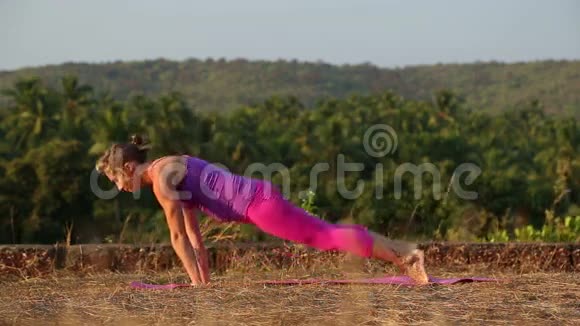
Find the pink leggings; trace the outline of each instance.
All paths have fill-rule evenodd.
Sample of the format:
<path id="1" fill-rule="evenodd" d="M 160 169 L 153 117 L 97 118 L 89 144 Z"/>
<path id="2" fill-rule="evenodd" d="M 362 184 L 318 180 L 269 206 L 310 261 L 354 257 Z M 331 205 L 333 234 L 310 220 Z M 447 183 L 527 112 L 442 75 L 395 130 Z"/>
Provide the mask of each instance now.
<path id="1" fill-rule="evenodd" d="M 367 229 L 359 225 L 342 225 L 329 223 L 316 217 L 299 207 L 295 206 L 284 198 L 277 196 L 273 198 L 255 201 L 248 208 L 247 215 L 248 221 L 267 233 L 286 240 L 304 244 L 322 250 L 335 250 L 349 252 L 356 255 L 369 258 L 372 254 L 373 240 Z"/>

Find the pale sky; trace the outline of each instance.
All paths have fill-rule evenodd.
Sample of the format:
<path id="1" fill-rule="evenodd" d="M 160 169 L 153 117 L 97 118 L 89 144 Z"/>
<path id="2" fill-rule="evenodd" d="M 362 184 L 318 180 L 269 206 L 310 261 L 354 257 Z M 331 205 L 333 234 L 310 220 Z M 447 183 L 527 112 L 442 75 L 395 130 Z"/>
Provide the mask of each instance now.
<path id="1" fill-rule="evenodd" d="M 580 59 L 580 0 L 360 0 L 346 1 L 308 0 L 183 1 L 63 0 L 0 0 L 0 70 L 67 62 L 102 62 L 164 58 L 174 60 L 215 58 L 260 60 L 295 59 L 302 61 L 321 61 L 336 64 L 369 62 L 382 67 L 399 67 L 418 64 L 459 63 L 494 60 L 508 62 L 554 59 Z"/>

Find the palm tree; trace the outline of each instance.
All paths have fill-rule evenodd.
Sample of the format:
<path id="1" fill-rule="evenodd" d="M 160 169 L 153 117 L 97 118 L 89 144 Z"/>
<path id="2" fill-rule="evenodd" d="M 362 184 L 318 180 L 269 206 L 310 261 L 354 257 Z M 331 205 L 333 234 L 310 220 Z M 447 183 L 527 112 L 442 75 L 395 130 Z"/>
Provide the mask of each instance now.
<path id="1" fill-rule="evenodd" d="M 154 147 L 154 154 L 182 154 L 190 151 L 194 148 L 198 150 L 200 134 L 199 121 L 194 112 L 188 106 L 183 96 L 177 93 L 171 93 L 160 97 L 157 101 L 143 100 L 133 101 L 132 110 L 140 112 L 139 129 L 148 135 Z"/>
<path id="2" fill-rule="evenodd" d="M 58 98 L 54 92 L 43 87 L 39 79 L 34 78 L 17 81 L 12 89 L 3 90 L 2 93 L 10 98 L 14 103 L 10 110 L 10 112 L 2 125 L 7 131 L 6 137 L 12 144 L 16 151 L 23 150 L 38 145 L 42 138 L 47 137 L 55 125 L 55 113 L 59 105 Z"/>
<path id="3" fill-rule="evenodd" d="M 61 136 L 62 135 L 70 136 L 74 138 L 83 138 L 86 134 L 86 124 L 89 112 L 87 107 L 95 102 L 92 97 L 93 94 L 93 90 L 91 86 L 79 84 L 77 77 L 73 76 L 66 76 L 61 80 L 63 103 L 64 105 L 59 116 Z"/>
<path id="4" fill-rule="evenodd" d="M 92 122 L 89 128 L 90 128 L 93 145 L 89 150 L 89 154 L 97 155 L 102 153 L 114 142 L 120 142 L 128 140 L 130 127 L 127 111 L 120 103 L 116 102 L 109 97 L 104 97 L 97 106 L 98 110 L 93 113 Z"/>

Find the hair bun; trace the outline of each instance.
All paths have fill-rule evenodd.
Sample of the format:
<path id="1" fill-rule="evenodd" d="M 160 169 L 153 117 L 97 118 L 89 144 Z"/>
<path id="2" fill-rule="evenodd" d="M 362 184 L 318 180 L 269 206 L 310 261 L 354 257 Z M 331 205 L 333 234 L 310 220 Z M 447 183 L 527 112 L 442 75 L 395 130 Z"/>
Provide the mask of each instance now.
<path id="1" fill-rule="evenodd" d="M 144 144 L 144 140 L 143 139 L 140 135 L 136 134 L 132 134 L 130 138 L 132 144 L 139 146 L 143 145 Z"/>
<path id="2" fill-rule="evenodd" d="M 135 134 L 131 136 L 131 143 L 137 146 L 139 150 L 146 150 L 150 149 L 150 147 L 147 141 L 141 136 L 137 134 Z"/>

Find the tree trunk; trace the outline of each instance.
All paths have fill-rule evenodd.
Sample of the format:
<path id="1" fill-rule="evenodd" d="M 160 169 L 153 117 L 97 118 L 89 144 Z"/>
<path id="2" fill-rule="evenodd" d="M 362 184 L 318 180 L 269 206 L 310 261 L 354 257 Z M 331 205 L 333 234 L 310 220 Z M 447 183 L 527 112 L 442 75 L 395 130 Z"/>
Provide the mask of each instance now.
<path id="1" fill-rule="evenodd" d="M 121 216 L 121 208 L 120 201 L 118 197 L 117 196 L 114 200 L 115 213 L 115 217 L 117 221 L 122 221 Z"/>
<path id="2" fill-rule="evenodd" d="M 14 222 L 14 206 L 10 206 L 10 218 L 11 228 L 12 244 L 16 244 L 16 238 Z"/>

